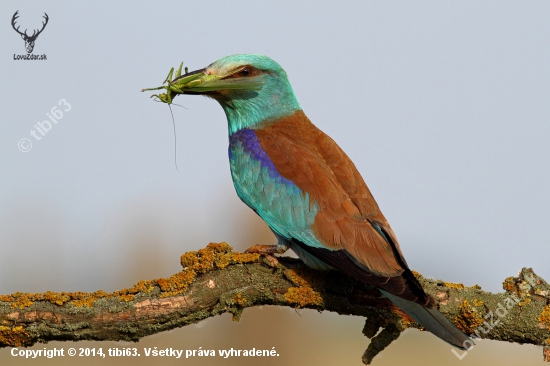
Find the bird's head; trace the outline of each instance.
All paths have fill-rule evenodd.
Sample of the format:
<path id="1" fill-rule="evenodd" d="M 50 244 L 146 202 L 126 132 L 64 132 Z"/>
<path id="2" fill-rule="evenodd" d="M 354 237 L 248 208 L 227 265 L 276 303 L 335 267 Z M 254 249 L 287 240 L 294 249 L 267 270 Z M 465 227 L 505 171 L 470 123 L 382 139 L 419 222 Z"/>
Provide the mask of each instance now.
<path id="1" fill-rule="evenodd" d="M 181 88 L 184 94 L 201 94 L 212 98 L 218 101 L 227 115 L 230 134 L 244 128 L 253 128 L 261 124 L 292 114 L 300 108 L 285 71 L 281 66 L 269 57 L 255 54 L 241 54 L 227 56 L 214 62 L 203 69 L 188 73 L 171 81 L 177 83 L 178 79 L 184 80 L 192 75 L 199 76 Z"/>

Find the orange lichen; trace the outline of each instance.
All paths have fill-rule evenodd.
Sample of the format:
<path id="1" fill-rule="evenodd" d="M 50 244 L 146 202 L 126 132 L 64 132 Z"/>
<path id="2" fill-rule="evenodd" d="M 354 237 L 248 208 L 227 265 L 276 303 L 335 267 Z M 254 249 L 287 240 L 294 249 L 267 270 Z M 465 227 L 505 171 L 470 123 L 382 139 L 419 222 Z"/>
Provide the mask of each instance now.
<path id="1" fill-rule="evenodd" d="M 257 253 L 244 253 L 232 252 L 231 255 L 231 259 L 233 263 L 250 263 L 255 262 L 259 259 L 261 255 Z"/>
<path id="2" fill-rule="evenodd" d="M 206 248 L 198 250 L 196 253 L 197 259 L 198 259 L 191 268 L 198 273 L 205 273 L 217 267 L 220 268 L 223 268 L 229 264 L 229 260 L 222 257 L 231 251 L 233 249 L 225 243 L 209 243 Z M 219 263 L 220 267 L 218 267 Z"/>
<path id="3" fill-rule="evenodd" d="M 243 295 L 242 293 L 239 293 L 231 299 L 231 302 L 232 304 L 236 304 L 240 306 L 245 306 L 247 302 L 247 300 Z"/>
<path id="4" fill-rule="evenodd" d="M 503 282 L 503 289 L 508 292 L 513 293 L 513 292 L 517 292 L 516 286 L 515 279 L 512 275 L 511 277 L 507 277 Z"/>
<path id="5" fill-rule="evenodd" d="M 5 302 L 12 302 L 12 298 L 11 300 L 10 296 L 6 295 L 0 295 L 0 301 Z"/>
<path id="6" fill-rule="evenodd" d="M 511 294 L 522 298 L 529 297 L 531 293 L 531 289 L 536 284 L 529 282 L 530 277 L 524 278 L 521 274 L 520 277 L 507 277 L 503 282 L 503 289 L 507 292 Z M 530 300 L 524 299 L 526 300 L 518 305 L 522 306 L 530 302 Z M 535 293 L 541 289 L 536 288 Z M 540 285 L 540 280 L 535 282 Z"/>
<path id="7" fill-rule="evenodd" d="M 62 305 L 67 302 L 71 300 L 71 296 L 67 293 L 63 292 L 59 293 L 48 291 L 43 294 L 43 300 L 48 301 L 53 304 Z"/>
<path id="8" fill-rule="evenodd" d="M 191 268 L 196 272 L 201 274 L 209 272 L 215 268 L 215 254 L 216 254 L 213 250 L 209 250 L 210 243 L 207 248 L 199 250 L 197 253 L 198 260 L 196 264 Z"/>
<path id="9" fill-rule="evenodd" d="M 181 256 L 181 263 L 184 268 L 184 270 L 174 275 L 168 279 L 160 279 L 156 281 L 163 292 L 160 297 L 174 296 L 183 293 L 187 288 L 191 284 L 198 274 L 203 274 L 216 269 L 222 269 L 231 264 L 240 263 L 249 263 L 259 260 L 260 254 L 236 253 L 232 252 L 232 247 L 223 241 L 222 243 L 209 243 L 206 248 L 186 253 Z"/>
<path id="10" fill-rule="evenodd" d="M 15 347 L 31 345 L 32 343 L 30 335 L 28 334 L 23 326 L 16 326 L 12 327 L 6 326 L 0 326 L 0 343 L 8 346 Z"/>
<path id="11" fill-rule="evenodd" d="M 78 292 L 66 294 L 71 298 L 70 304 L 76 307 L 91 307 L 98 299 L 107 297 L 108 299 L 112 295 L 101 290 L 92 293 Z"/>
<path id="12" fill-rule="evenodd" d="M 198 252 L 205 250 L 209 250 L 216 253 L 227 253 L 232 252 L 232 247 L 225 242 L 220 242 L 222 243 L 209 243 L 205 249 L 198 250 L 200 251 Z"/>
<path id="13" fill-rule="evenodd" d="M 477 307 L 485 305 L 484 304 L 482 300 L 474 299 L 473 301 L 473 305 Z"/>
<path id="14" fill-rule="evenodd" d="M 71 301 L 70 304 L 71 304 L 76 307 L 91 307 L 97 300 L 91 297 L 89 297 L 87 298 L 79 299 Z"/>
<path id="15" fill-rule="evenodd" d="M 197 252 L 193 251 L 185 253 L 181 256 L 180 262 L 183 268 L 185 269 L 188 267 L 192 267 L 196 265 L 198 263 Z"/>
<path id="16" fill-rule="evenodd" d="M 311 287 L 290 287 L 284 296 L 287 301 L 291 303 L 297 304 L 298 307 L 301 308 L 307 305 L 319 306 L 323 305 L 323 300 L 319 292 L 314 291 Z"/>
<path id="17" fill-rule="evenodd" d="M 27 294 L 18 292 L 13 294 L 13 298 L 14 298 L 11 305 L 11 308 L 17 308 L 23 309 L 30 306 L 35 302 L 33 301 L 32 300 L 32 294 Z"/>
<path id="18" fill-rule="evenodd" d="M 478 284 L 471 286 L 465 286 L 465 285 L 461 283 L 457 283 L 447 282 L 442 281 L 441 284 L 448 288 L 459 289 L 481 289 L 481 286 L 477 285 Z"/>
<path id="19" fill-rule="evenodd" d="M 78 292 L 54 292 L 48 291 L 44 293 L 40 293 L 36 294 L 32 293 L 23 293 L 17 292 L 10 295 L 2 295 L 2 301 L 11 302 L 11 307 L 14 308 L 18 307 L 21 309 L 30 306 L 37 301 L 47 301 L 53 304 L 61 306 L 69 302 L 75 306 L 81 307 L 84 306 L 90 307 L 96 301 L 100 298 L 109 298 L 120 295 L 117 293 L 111 294 L 100 290 L 92 293 Z"/>
<path id="20" fill-rule="evenodd" d="M 546 305 L 538 318 L 538 320 L 542 325 L 547 327 L 548 330 L 550 330 L 550 305 Z"/>
<path id="21" fill-rule="evenodd" d="M 471 306 L 470 302 L 468 300 L 464 300 L 462 304 L 459 306 L 460 312 L 455 319 L 455 323 L 459 329 L 463 331 L 467 334 L 472 334 L 480 325 L 484 323 L 484 320 L 482 316 L 475 307 Z"/>
<path id="22" fill-rule="evenodd" d="M 231 262 L 231 256 L 224 254 L 226 255 L 216 255 L 215 258 L 214 263 L 216 267 L 222 269 L 228 266 Z"/>
<path id="23" fill-rule="evenodd" d="M 309 305 L 313 305 L 318 306 L 323 305 L 323 300 L 320 293 L 314 290 L 314 288 L 318 289 L 322 289 L 321 285 L 324 281 L 317 281 L 319 284 L 315 284 L 315 279 L 319 276 L 324 276 L 324 274 L 305 268 L 297 268 L 295 269 L 288 269 L 284 271 L 285 277 L 298 287 L 290 287 L 284 295 L 285 299 L 291 303 L 297 304 L 299 308 Z"/>
<path id="24" fill-rule="evenodd" d="M 288 269 L 284 271 L 285 277 L 289 280 L 295 285 L 301 287 L 305 286 L 308 287 L 314 287 L 319 290 L 324 286 L 322 286 L 325 273 L 317 271 L 313 271 L 308 268 L 302 267 L 294 269 Z"/>
<path id="25" fill-rule="evenodd" d="M 232 252 L 232 247 L 223 241 L 222 243 L 209 243 L 206 248 L 186 253 L 181 256 L 181 263 L 184 268 L 184 270 L 174 275 L 168 279 L 160 279 L 156 281 L 163 292 L 160 297 L 174 296 L 180 294 L 185 291 L 190 284 L 191 284 L 198 274 L 203 274 L 215 269 L 222 269 L 231 264 L 240 263 L 249 263 L 259 260 L 260 254 L 236 253 Z"/>
<path id="26" fill-rule="evenodd" d="M 140 280 L 135 286 L 134 284 L 133 290 L 137 291 L 134 293 L 147 293 L 151 292 L 154 288 L 153 281 Z"/>
<path id="27" fill-rule="evenodd" d="M 411 273 L 417 278 L 423 277 L 422 276 L 419 272 L 412 270 L 411 269 Z"/>
<path id="28" fill-rule="evenodd" d="M 118 299 L 122 301 L 129 302 L 134 300 L 135 296 L 131 294 L 128 294 L 124 295 L 118 296 Z"/>
<path id="29" fill-rule="evenodd" d="M 284 271 L 285 277 L 290 280 L 293 284 L 301 287 L 304 286 L 308 287 L 312 287 L 312 277 L 310 272 L 299 267 L 299 269 L 289 269 Z"/>
<path id="30" fill-rule="evenodd" d="M 206 248 L 186 253 L 181 256 L 181 263 L 184 269 L 191 269 L 199 273 L 205 273 L 215 268 L 222 269 L 230 264 L 239 263 L 250 263 L 258 260 L 260 256 L 259 254 L 242 253 L 236 253 L 232 252 L 232 247 L 223 242 L 221 243 L 209 243 Z"/>
<path id="31" fill-rule="evenodd" d="M 193 281 L 196 277 L 196 273 L 191 270 L 184 270 L 173 275 L 167 279 L 163 278 L 156 280 L 162 292 L 161 297 L 166 297 L 175 296 L 184 292 Z"/>
<path id="32" fill-rule="evenodd" d="M 261 255 L 246 253 L 234 253 L 228 243 L 210 243 L 206 248 L 186 253 L 181 256 L 181 262 L 184 270 L 168 278 L 146 281 L 140 281 L 131 288 L 127 288 L 110 293 L 100 290 L 92 293 L 76 292 L 48 292 L 38 294 L 17 292 L 10 295 L 0 295 L 0 301 L 11 303 L 11 307 L 23 309 L 30 306 L 37 301 L 47 301 L 58 306 L 62 306 L 67 303 L 77 307 L 91 307 L 99 299 L 110 299 L 115 297 L 122 301 L 128 302 L 133 301 L 137 293 L 148 293 L 152 291 L 158 286 L 162 292 L 160 297 L 169 297 L 178 295 L 184 292 L 197 276 L 212 270 L 224 268 L 231 264 L 240 263 L 249 263 L 257 261 Z"/>
<path id="33" fill-rule="evenodd" d="M 134 301 L 134 295 L 140 293 L 146 293 L 151 292 L 154 288 L 155 281 L 146 281 L 142 280 L 135 285 L 131 288 L 127 288 L 116 291 L 111 294 L 104 292 L 100 290 L 105 296 L 104 297 L 110 298 L 116 295 L 120 300 L 125 301 Z"/>

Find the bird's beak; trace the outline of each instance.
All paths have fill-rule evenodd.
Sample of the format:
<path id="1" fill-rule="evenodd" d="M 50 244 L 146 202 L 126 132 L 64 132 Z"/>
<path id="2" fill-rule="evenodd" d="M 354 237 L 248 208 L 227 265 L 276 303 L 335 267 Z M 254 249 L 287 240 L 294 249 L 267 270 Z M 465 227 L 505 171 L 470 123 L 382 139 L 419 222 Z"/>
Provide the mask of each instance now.
<path id="1" fill-rule="evenodd" d="M 187 73 L 173 80 L 173 83 L 177 83 L 184 94 L 200 94 L 214 91 L 229 90 L 260 90 L 264 84 L 263 81 L 251 78 L 227 78 L 233 74 L 226 75 L 222 74 L 217 74 L 207 73 L 205 69 L 199 70 Z"/>
<path id="2" fill-rule="evenodd" d="M 189 91 L 185 92 L 184 89 L 189 89 L 199 83 L 196 81 L 199 80 L 205 76 L 206 68 L 201 69 L 186 73 L 183 75 L 177 77 L 171 81 L 182 90 L 181 91 L 187 94 L 201 94 L 197 92 L 193 92 Z M 191 85 L 190 83 L 194 81 Z"/>
<path id="3" fill-rule="evenodd" d="M 170 72 L 164 83 L 168 84 L 155 88 L 144 89 L 141 91 L 158 90 L 164 89 L 168 92 L 158 95 L 152 95 L 158 98 L 162 102 L 170 104 L 175 95 L 180 94 L 203 94 L 211 92 L 226 90 L 258 90 L 262 88 L 264 82 L 255 78 L 229 78 L 234 74 L 217 74 L 207 70 L 207 68 L 185 73 L 181 76 L 181 70 L 182 64 L 176 73 L 176 77 L 172 80 L 173 68 Z"/>

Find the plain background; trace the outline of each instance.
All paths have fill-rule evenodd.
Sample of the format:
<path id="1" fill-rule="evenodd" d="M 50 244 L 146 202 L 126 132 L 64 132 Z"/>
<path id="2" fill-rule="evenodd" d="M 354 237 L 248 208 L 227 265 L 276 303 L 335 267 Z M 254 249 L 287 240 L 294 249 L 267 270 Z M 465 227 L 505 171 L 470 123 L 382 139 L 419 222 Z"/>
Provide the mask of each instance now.
<path id="1" fill-rule="evenodd" d="M 112 291 L 145 279 L 167 277 L 179 270 L 179 255 L 224 240 L 240 251 L 253 244 L 275 242 L 270 230 L 235 196 L 227 160 L 227 128 L 224 114 L 215 101 L 202 97 L 180 96 L 175 101 L 188 109 L 175 108 L 178 172 L 174 165 L 174 134 L 168 106 L 153 102 L 141 88 L 159 86 L 170 68 L 183 61 L 193 71 L 231 53 L 257 53 L 269 55 L 285 68 L 304 111 L 316 125 L 333 137 L 355 162 L 397 235 L 410 267 L 425 275 L 502 292 L 501 282 L 525 266 L 549 280 L 548 253 L 550 210 L 550 126 L 550 3 L 546 1 L 403 1 L 397 2 L 236 1 L 191 1 L 135 2 L 3 1 L 0 6 L 0 99 L 2 115 L 0 134 L 0 293 L 58 291 Z M 364 319 L 311 311 L 266 307 L 246 310 L 238 324 L 225 315 L 184 328 L 146 338 L 141 343 L 50 343 L 45 347 L 149 347 L 187 349 L 276 348 L 281 357 L 274 359 L 193 359 L 183 360 L 138 358 L 26 360 L 11 357 L 8 349 L 0 350 L 0 365 L 92 364 L 97 365 L 191 364 L 234 365 L 357 365 L 369 341 L 361 335 Z M 482 341 L 460 362 L 450 351 L 450 347 L 430 334 L 409 330 L 376 359 L 374 365 L 421 365 L 544 364 L 540 347 Z M 36 41 L 34 54 L 47 54 L 47 61 L 14 61 L 13 54 L 25 54 L 24 44 L 9 22 L 18 9 L 20 30 L 38 28 L 46 11 L 50 22 Z M 38 142 L 29 133 L 63 97 L 73 108 Z M 23 154 L 17 147 L 21 138 L 33 140 L 32 150 Z"/>

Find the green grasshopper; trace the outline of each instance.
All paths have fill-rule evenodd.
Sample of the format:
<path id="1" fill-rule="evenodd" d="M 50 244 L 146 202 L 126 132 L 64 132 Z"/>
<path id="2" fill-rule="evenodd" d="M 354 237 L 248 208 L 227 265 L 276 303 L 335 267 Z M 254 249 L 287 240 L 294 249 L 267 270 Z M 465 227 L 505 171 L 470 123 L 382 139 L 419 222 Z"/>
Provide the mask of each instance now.
<path id="1" fill-rule="evenodd" d="M 159 87 L 142 89 L 142 92 L 148 91 L 159 90 L 166 90 L 166 93 L 158 94 L 153 94 L 151 98 L 155 97 L 159 99 L 157 100 L 164 103 L 171 104 L 174 98 L 177 94 L 184 94 L 184 88 L 190 88 L 194 86 L 201 83 L 201 80 L 195 80 L 201 76 L 201 73 L 187 76 L 188 77 L 181 77 L 183 61 L 176 72 L 175 78 L 172 78 L 174 72 L 174 68 L 171 69 L 163 84 L 168 84 Z M 188 69 L 186 66 L 184 70 L 187 75 Z"/>
<path id="2" fill-rule="evenodd" d="M 156 97 L 158 102 L 166 103 L 169 106 L 174 127 L 174 137 L 176 141 L 176 131 L 173 114 L 171 108 L 171 104 L 178 105 L 173 103 L 174 97 L 179 94 L 190 93 L 196 94 L 228 89 L 258 90 L 263 87 L 264 81 L 257 78 L 251 78 L 244 80 L 235 80 L 222 75 L 213 75 L 205 73 L 205 70 L 198 70 L 189 76 L 187 67 L 185 67 L 185 74 L 181 76 L 183 64 L 183 61 L 176 72 L 175 78 L 173 78 L 174 68 L 171 69 L 162 86 L 154 88 L 141 89 L 143 91 L 167 90 L 165 93 L 151 95 L 151 97 Z"/>
<path id="3" fill-rule="evenodd" d="M 187 66 L 185 69 L 185 75 L 181 76 L 181 72 L 183 65 L 182 61 L 176 73 L 176 77 L 173 79 L 174 68 L 171 69 L 163 84 L 168 84 L 159 87 L 144 89 L 141 91 L 162 90 L 166 90 L 166 93 L 152 95 L 152 97 L 156 97 L 159 101 L 171 105 L 176 94 L 192 93 L 196 94 L 198 93 L 203 94 L 208 92 L 233 89 L 234 90 L 242 89 L 243 90 L 259 90 L 264 86 L 264 81 L 260 78 L 248 78 L 243 80 L 239 79 L 228 78 L 229 75 L 216 75 L 205 73 L 205 70 L 199 70 L 188 75 Z"/>
<path id="4" fill-rule="evenodd" d="M 150 98 L 157 97 L 159 102 L 167 103 L 168 105 L 173 104 L 173 100 L 176 95 L 185 93 L 182 89 L 184 87 L 191 87 L 202 81 L 196 79 L 200 77 L 200 73 L 181 78 L 181 74 L 183 65 L 183 61 L 176 72 L 176 75 L 174 79 L 172 77 L 174 72 L 174 68 L 171 69 L 163 84 L 168 84 L 159 87 L 142 89 L 142 92 L 156 90 L 166 90 L 166 93 L 158 94 L 153 94 Z M 172 110 L 170 107 L 174 129 L 174 142 L 175 146 L 174 155 L 174 162 L 177 170 L 178 170 L 176 157 L 177 155 L 176 132 Z M 188 68 L 185 66 L 185 73 L 188 74 Z M 193 81 L 197 81 L 194 84 Z"/>

